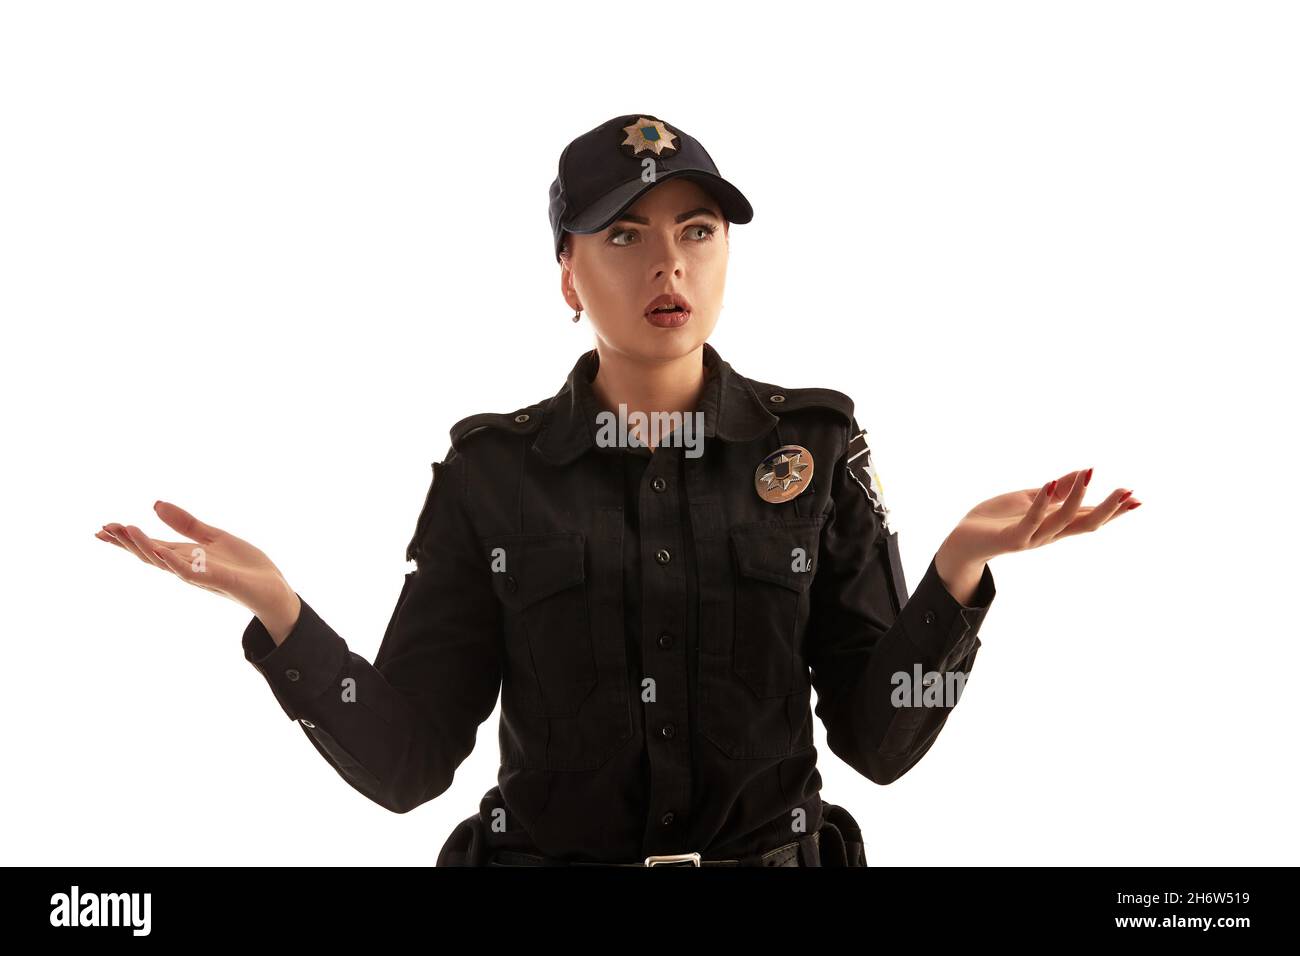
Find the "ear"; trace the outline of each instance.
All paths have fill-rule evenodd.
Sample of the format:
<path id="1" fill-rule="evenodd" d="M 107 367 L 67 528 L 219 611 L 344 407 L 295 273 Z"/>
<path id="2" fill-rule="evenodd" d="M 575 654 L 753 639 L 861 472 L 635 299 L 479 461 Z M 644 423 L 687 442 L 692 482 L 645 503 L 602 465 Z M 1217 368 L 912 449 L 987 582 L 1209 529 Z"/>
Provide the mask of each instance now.
<path id="1" fill-rule="evenodd" d="M 560 288 L 562 296 L 566 302 L 572 308 L 577 307 L 572 304 L 577 301 L 577 295 L 572 280 L 572 271 L 570 259 L 566 256 L 560 261 Z"/>

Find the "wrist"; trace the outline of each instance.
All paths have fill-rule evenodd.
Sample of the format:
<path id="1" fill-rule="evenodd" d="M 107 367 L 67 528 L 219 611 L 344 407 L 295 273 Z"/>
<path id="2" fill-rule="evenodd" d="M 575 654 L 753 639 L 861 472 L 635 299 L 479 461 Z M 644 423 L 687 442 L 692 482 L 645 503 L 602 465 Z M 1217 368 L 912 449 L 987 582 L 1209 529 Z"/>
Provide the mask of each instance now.
<path id="1" fill-rule="evenodd" d="M 981 581 L 987 560 L 964 552 L 950 534 L 941 545 L 934 558 L 935 569 L 948 592 L 961 606 L 971 606 Z"/>
<path id="2" fill-rule="evenodd" d="M 290 634 L 296 625 L 301 612 L 301 600 L 293 589 L 285 583 L 283 594 L 263 608 L 254 610 L 255 614 L 262 623 L 278 648 Z"/>

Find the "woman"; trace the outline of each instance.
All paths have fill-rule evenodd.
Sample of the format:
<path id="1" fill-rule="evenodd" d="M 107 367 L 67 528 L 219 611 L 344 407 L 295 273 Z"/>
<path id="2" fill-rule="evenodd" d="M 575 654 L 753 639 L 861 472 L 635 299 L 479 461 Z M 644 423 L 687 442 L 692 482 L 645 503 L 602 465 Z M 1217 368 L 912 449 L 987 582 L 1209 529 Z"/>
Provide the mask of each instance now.
<path id="1" fill-rule="evenodd" d="M 452 446 L 434 474 L 406 554 L 413 562 L 373 665 L 351 651 L 260 550 L 166 502 L 156 503 L 158 516 L 187 540 L 161 541 L 114 522 L 97 534 L 152 565 L 241 602 L 255 614 L 244 634 L 245 657 L 264 675 L 284 710 L 351 786 L 394 812 L 405 812 L 444 793 L 502 693 L 500 782 L 443 847 L 442 865 L 865 865 L 860 832 L 848 812 L 822 800 L 812 733 L 811 688 L 832 750 L 870 780 L 889 784 L 917 763 L 940 733 L 980 647 L 977 631 L 995 593 L 988 559 L 1098 528 L 1138 503 L 1119 488 L 1095 508 L 1081 505 L 1091 468 L 980 503 L 948 534 L 910 598 L 867 444 L 847 394 L 826 388 L 786 388 L 741 377 L 707 342 L 721 311 L 731 222 L 749 222 L 751 207 L 692 137 L 656 118 L 631 113 L 595 127 L 565 148 L 551 193 L 551 218 L 564 300 L 595 326 L 596 348 L 580 357 L 558 394 L 510 413 L 473 414 L 452 427 Z"/>

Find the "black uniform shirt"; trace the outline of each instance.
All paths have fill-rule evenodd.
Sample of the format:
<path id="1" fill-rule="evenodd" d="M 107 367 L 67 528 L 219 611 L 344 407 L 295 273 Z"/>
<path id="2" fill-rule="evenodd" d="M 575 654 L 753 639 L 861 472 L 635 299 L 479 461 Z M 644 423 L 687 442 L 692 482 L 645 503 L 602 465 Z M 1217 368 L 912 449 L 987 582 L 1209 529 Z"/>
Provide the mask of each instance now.
<path id="1" fill-rule="evenodd" d="M 971 608 L 949 594 L 931 562 L 910 600 L 864 434 L 846 394 L 823 388 L 786 389 L 742 377 L 706 343 L 702 454 L 671 440 L 654 449 L 603 442 L 591 383 L 600 360 L 595 349 L 581 356 L 558 395 L 513 413 L 472 415 L 452 427 L 452 446 L 434 474 L 406 555 L 417 567 L 407 574 L 374 664 L 357 655 L 305 599 L 295 628 L 278 648 L 255 616 L 243 635 L 244 656 L 264 675 L 286 713 L 351 786 L 393 812 L 405 812 L 444 793 L 502 693 L 499 776 L 479 810 L 492 846 L 571 860 L 630 862 L 652 855 L 698 851 L 706 858 L 728 858 L 781 846 L 821 827 L 821 779 L 816 767 L 810 689 L 831 750 L 869 780 L 885 785 L 909 770 L 933 744 L 952 706 L 894 706 L 895 673 L 969 672 L 981 642 L 976 634 L 996 591 L 987 565 Z M 781 504 L 765 501 L 755 490 L 755 468 L 767 454 L 788 443 L 805 447 L 814 461 L 806 490 Z"/>

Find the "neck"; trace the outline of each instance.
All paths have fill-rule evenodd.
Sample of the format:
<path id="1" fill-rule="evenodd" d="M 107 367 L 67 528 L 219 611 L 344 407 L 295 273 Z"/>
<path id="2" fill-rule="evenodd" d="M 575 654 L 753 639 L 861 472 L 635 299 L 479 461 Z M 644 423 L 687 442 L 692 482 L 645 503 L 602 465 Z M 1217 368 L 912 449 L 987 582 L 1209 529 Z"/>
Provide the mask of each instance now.
<path id="1" fill-rule="evenodd" d="M 620 404 L 625 405 L 629 414 L 639 411 L 649 416 L 656 412 L 692 412 L 696 410 L 702 395 L 706 378 L 702 345 L 683 356 L 654 361 L 648 361 L 618 353 L 598 341 L 596 346 L 599 358 L 597 373 L 592 383 L 592 389 L 602 409 L 617 413 Z M 639 441 L 652 447 L 656 436 L 643 427 L 630 429 Z"/>

